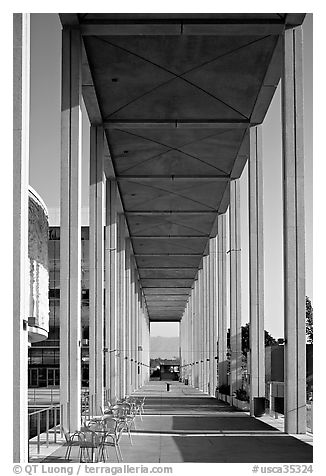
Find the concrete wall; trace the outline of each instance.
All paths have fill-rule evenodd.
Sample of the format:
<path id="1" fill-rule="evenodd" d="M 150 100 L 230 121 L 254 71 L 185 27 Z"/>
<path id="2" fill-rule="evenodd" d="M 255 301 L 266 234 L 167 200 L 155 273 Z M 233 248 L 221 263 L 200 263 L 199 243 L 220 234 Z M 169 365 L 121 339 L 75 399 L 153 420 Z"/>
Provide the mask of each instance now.
<path id="1" fill-rule="evenodd" d="M 266 382 L 275 381 L 284 382 L 284 346 L 271 346 L 265 348 L 265 374 Z"/>
<path id="2" fill-rule="evenodd" d="M 265 350 L 266 382 L 275 381 L 284 382 L 284 346 L 272 346 L 270 347 L 266 347 Z M 313 367 L 313 344 L 306 344 L 306 377 L 308 382 L 311 382 L 312 387 Z"/>

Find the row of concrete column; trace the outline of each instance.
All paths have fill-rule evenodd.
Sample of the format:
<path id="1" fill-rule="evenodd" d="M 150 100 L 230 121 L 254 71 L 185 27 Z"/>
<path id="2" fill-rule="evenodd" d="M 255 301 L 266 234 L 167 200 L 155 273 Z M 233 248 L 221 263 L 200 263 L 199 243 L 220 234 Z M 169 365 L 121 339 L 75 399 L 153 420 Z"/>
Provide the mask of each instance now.
<path id="1" fill-rule="evenodd" d="M 89 400 L 91 413 L 99 414 L 107 399 L 111 403 L 126 396 L 143 384 L 149 377 L 149 321 L 138 279 L 138 275 L 124 214 L 120 203 L 116 180 L 105 176 L 104 169 L 104 131 L 101 125 L 91 125 L 90 138 L 90 303 L 89 330 Z M 81 368 L 80 361 L 81 323 L 80 319 L 81 299 L 80 259 L 81 255 L 80 237 L 81 229 L 80 215 L 81 207 L 81 152 L 80 148 L 81 110 L 81 40 L 79 32 L 68 29 L 63 31 L 62 44 L 62 109 L 61 192 L 61 249 L 60 254 L 61 268 L 60 333 L 60 402 L 63 413 L 61 422 L 64 428 L 71 431 L 79 428 L 81 416 Z"/>
<path id="2" fill-rule="evenodd" d="M 229 230 L 229 250 L 226 249 L 226 216 L 218 215 L 217 238 L 210 238 L 209 254 L 204 257 L 181 322 L 182 374 L 192 385 L 210 394 L 214 393 L 216 378 L 219 387 L 229 382 L 231 396 L 241 385 L 241 367 L 242 363 L 241 340 L 241 251 L 240 228 L 240 197 L 238 180 L 230 180 Z M 285 428 L 286 433 L 306 433 L 306 397 L 305 320 L 304 183 L 302 52 L 302 27 L 285 31 L 283 41 L 282 114 L 283 152 L 283 210 L 284 224 L 283 228 L 284 292 L 284 342 L 285 400 L 284 404 Z M 264 318 L 264 281 L 262 143 L 260 127 L 251 127 L 250 132 L 249 175 L 249 287 L 250 309 L 250 357 L 249 361 L 251 414 L 254 410 L 254 398 L 265 396 Z M 227 321 L 230 326 L 230 374 L 227 380 L 226 350 Z M 227 286 L 226 257 L 229 253 L 229 301 L 226 292 Z"/>
<path id="3" fill-rule="evenodd" d="M 181 336 L 181 361 L 182 377 L 197 388 L 213 396 L 217 387 L 229 384 L 231 396 L 242 386 L 241 311 L 241 245 L 240 222 L 240 189 L 239 180 L 232 180 L 230 184 L 230 204 L 228 212 L 229 231 L 226 226 L 227 218 L 225 213 L 217 217 L 217 233 L 215 237 L 211 237 L 180 324 Z M 305 358 L 304 261 L 304 224 L 302 136 L 298 137 L 302 130 L 302 104 L 297 89 L 301 84 L 289 87 L 283 78 L 283 124 L 283 141 L 285 145 L 283 157 L 284 177 L 283 197 L 284 209 L 284 294 L 285 312 L 284 316 L 285 354 L 285 431 L 289 433 L 306 433 Z M 249 300 L 250 348 L 248 364 L 250 383 L 250 410 L 253 415 L 255 398 L 265 397 L 264 288 L 263 209 L 262 139 L 260 127 L 251 127 L 249 137 L 250 141 L 248 201 L 249 205 Z M 293 68 L 299 68 L 301 34 L 300 30 L 285 34 L 284 75 L 294 75 Z M 227 361 L 227 328 L 230 326 L 229 365 Z M 289 108 L 292 112 L 297 107 L 296 114 L 290 114 Z M 294 50 L 296 60 L 292 55 Z"/>
<path id="4" fill-rule="evenodd" d="M 226 215 L 219 215 L 217 221 L 217 235 L 209 239 L 208 245 L 195 281 L 180 325 L 181 341 L 181 370 L 182 378 L 195 387 L 209 394 L 214 396 L 217 386 L 226 385 L 228 381 L 227 373 L 227 284 L 226 261 L 227 257 L 226 242 L 227 237 L 226 230 Z"/>
<path id="5" fill-rule="evenodd" d="M 98 414 L 106 399 L 113 402 L 129 394 L 145 382 L 149 376 L 149 322 L 146 309 L 139 285 L 137 271 L 124 214 L 118 212 L 118 193 L 117 184 L 114 179 L 105 180 L 103 166 L 103 148 L 104 132 L 102 128 L 91 126 L 90 188 L 90 352 L 89 396 L 93 413 Z"/>
<path id="6" fill-rule="evenodd" d="M 147 362 L 149 327 L 143 298 L 138 285 L 137 275 L 123 216 L 118 216 L 116 185 L 113 180 L 103 178 L 103 131 L 100 125 L 92 125 L 91 140 L 91 170 L 90 198 L 91 254 L 90 388 L 96 410 L 105 395 L 112 399 L 118 398 L 138 387 L 148 378 Z M 284 31 L 282 93 L 283 154 L 284 250 L 285 420 L 285 431 L 289 433 L 305 433 L 305 300 L 304 201 L 303 114 L 302 74 L 302 29 L 296 28 Z M 60 356 L 61 378 L 60 387 L 61 403 L 65 408 L 63 424 L 69 429 L 77 429 L 80 422 L 80 282 L 80 269 L 81 111 L 81 39 L 78 30 L 68 28 L 63 31 L 62 44 L 61 235 L 61 263 Z M 194 285 L 181 325 L 182 363 L 185 374 L 193 385 L 212 394 L 216 386 L 226 382 L 226 328 L 227 302 L 226 255 L 230 253 L 231 387 L 236 389 L 239 383 L 239 309 L 240 303 L 238 213 L 237 185 L 232 180 L 230 209 L 231 243 L 227 250 L 225 216 L 219 215 L 217 237 L 212 237 Z M 26 283 L 28 256 L 29 108 L 30 47 L 28 14 L 15 14 L 14 19 L 14 203 L 13 224 L 15 232 L 13 273 L 14 307 L 13 325 L 14 365 L 13 385 L 14 391 L 14 462 L 28 461 L 27 356 L 28 287 Z M 261 182 L 259 134 L 254 127 L 251 132 L 250 167 L 250 292 L 251 398 L 263 394 L 263 287 Z"/>

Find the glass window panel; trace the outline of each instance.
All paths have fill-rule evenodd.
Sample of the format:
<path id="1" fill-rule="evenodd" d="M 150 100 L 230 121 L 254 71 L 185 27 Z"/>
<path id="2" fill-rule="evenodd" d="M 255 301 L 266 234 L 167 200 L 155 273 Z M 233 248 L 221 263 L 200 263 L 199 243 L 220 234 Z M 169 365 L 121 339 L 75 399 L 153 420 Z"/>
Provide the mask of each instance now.
<path id="1" fill-rule="evenodd" d="M 33 365 L 38 365 L 42 364 L 42 350 L 40 349 L 35 349 L 31 348 L 30 351 L 30 364 Z"/>
<path id="2" fill-rule="evenodd" d="M 60 227 L 49 227 L 49 240 L 60 240 Z"/>
<path id="3" fill-rule="evenodd" d="M 60 363 L 60 351 L 59 349 L 55 349 L 54 352 L 54 363 L 59 365 Z"/>
<path id="4" fill-rule="evenodd" d="M 54 382 L 56 386 L 59 386 L 60 384 L 60 374 L 59 369 L 55 369 L 55 382 Z"/>
<path id="5" fill-rule="evenodd" d="M 88 242 L 89 238 L 89 229 L 88 225 L 87 227 L 82 226 L 84 227 L 81 227 L 81 239 L 83 240 L 87 240 Z"/>
<path id="6" fill-rule="evenodd" d="M 43 349 L 43 364 L 46 365 L 53 365 L 54 363 L 54 350 L 52 349 Z"/>
<path id="7" fill-rule="evenodd" d="M 47 369 L 47 386 L 53 386 L 54 384 L 54 370 L 52 369 Z"/>
<path id="8" fill-rule="evenodd" d="M 38 383 L 39 387 L 45 387 L 47 386 L 46 369 L 44 368 L 40 368 L 38 374 Z"/>
<path id="9" fill-rule="evenodd" d="M 29 372 L 29 381 L 28 385 L 32 387 L 37 387 L 38 385 L 38 369 L 30 369 Z"/>
<path id="10" fill-rule="evenodd" d="M 48 255 L 49 261 L 52 260 L 54 260 L 55 256 L 55 252 L 54 243 L 53 241 L 49 241 L 48 244 Z"/>
<path id="11" fill-rule="evenodd" d="M 60 297 L 60 289 L 56 289 L 50 288 L 49 291 L 49 299 L 59 299 Z"/>

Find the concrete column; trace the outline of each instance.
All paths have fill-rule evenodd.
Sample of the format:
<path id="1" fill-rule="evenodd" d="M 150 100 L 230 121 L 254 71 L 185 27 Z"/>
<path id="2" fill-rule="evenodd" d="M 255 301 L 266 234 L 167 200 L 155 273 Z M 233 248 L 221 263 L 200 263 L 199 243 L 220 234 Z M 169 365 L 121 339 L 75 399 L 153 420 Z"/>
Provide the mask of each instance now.
<path id="1" fill-rule="evenodd" d="M 181 320 L 179 322 L 179 348 L 180 368 L 180 376 L 183 377 L 184 375 L 184 371 L 183 367 L 184 363 L 184 357 L 183 338 L 183 334 L 184 330 L 183 329 L 184 327 L 185 313 L 184 313 Z"/>
<path id="2" fill-rule="evenodd" d="M 210 301 L 210 279 L 209 270 L 210 272 L 209 262 L 210 258 L 209 253 L 209 248 L 208 246 L 207 255 L 205 258 L 205 312 L 206 331 L 205 334 L 205 353 L 206 383 L 206 387 L 205 391 L 210 394 L 210 388 L 211 384 L 210 380 L 210 367 L 209 365 L 211 341 L 210 336 L 210 320 L 211 316 Z"/>
<path id="3" fill-rule="evenodd" d="M 190 344 L 189 361 L 189 383 L 194 386 L 194 366 L 192 365 L 194 360 L 194 332 L 193 305 L 194 285 L 193 283 L 191 294 L 189 300 L 189 315 L 190 319 L 189 340 Z"/>
<path id="4" fill-rule="evenodd" d="M 126 223 L 124 214 L 119 214 L 118 225 L 118 263 L 119 271 L 118 284 L 119 288 L 118 311 L 118 317 L 117 321 L 118 325 L 118 333 L 119 337 L 117 357 L 118 371 L 119 382 L 120 384 L 119 390 L 120 398 L 124 398 L 126 393 L 125 379 L 126 373 L 125 357 L 126 341 L 126 297 L 125 274 L 126 230 Z"/>
<path id="5" fill-rule="evenodd" d="M 188 378 L 189 362 L 188 358 L 189 356 L 189 299 L 188 301 L 185 310 L 184 315 L 182 319 L 185 319 L 185 328 L 184 335 L 185 333 L 184 342 L 184 366 L 182 374 L 183 379 L 184 379 Z"/>
<path id="6" fill-rule="evenodd" d="M 241 374 L 242 353 L 241 350 L 241 252 L 240 229 L 240 186 L 238 180 L 232 180 L 230 186 L 230 251 L 229 249 L 230 257 L 230 336 L 231 358 L 231 365 L 230 394 L 232 395 L 242 385 Z"/>
<path id="7" fill-rule="evenodd" d="M 29 107 L 30 87 L 30 14 L 13 14 L 13 51 L 14 57 L 13 68 L 13 181 L 15 185 L 13 192 L 13 228 L 15 235 L 13 242 L 13 409 L 13 463 L 19 463 L 28 462 L 28 333 L 29 293 L 28 232 L 28 196 L 29 174 L 29 117 L 30 111 Z"/>
<path id="8" fill-rule="evenodd" d="M 191 325 L 190 323 L 191 319 L 190 304 L 190 300 L 188 297 L 188 300 L 186 308 L 186 323 L 185 348 L 186 356 L 185 354 L 186 365 L 184 374 L 184 378 L 188 379 L 188 383 L 189 381 L 189 373 L 190 367 L 189 367 L 191 352 L 191 338 L 190 331 Z"/>
<path id="9" fill-rule="evenodd" d="M 189 315 L 190 319 L 189 340 L 190 344 L 189 361 L 189 370 L 190 384 L 194 386 L 194 377 L 193 370 L 194 372 L 194 367 L 192 364 L 194 360 L 194 324 L 193 305 L 193 301 L 194 287 L 193 285 L 191 295 L 189 299 Z"/>
<path id="10" fill-rule="evenodd" d="M 302 27 L 284 31 L 284 59 L 282 85 L 282 120 L 283 142 L 283 205 L 284 223 L 283 227 L 284 259 L 284 311 L 285 321 L 284 325 L 285 345 L 284 354 L 285 372 L 284 378 L 285 384 L 285 399 L 284 403 L 285 431 L 289 433 L 297 434 L 306 432 L 306 356 L 305 329 L 305 227 L 304 204 L 304 162 L 303 133 L 303 95 L 302 72 Z"/>
<path id="11" fill-rule="evenodd" d="M 202 263 L 202 267 L 200 271 L 200 291 L 199 295 L 200 305 L 199 321 L 200 329 L 200 369 L 201 381 L 200 390 L 204 391 L 205 381 L 204 367 L 205 353 L 205 333 L 204 335 L 205 327 L 204 329 L 205 304 L 204 275 L 205 275 L 204 271 L 203 260 Z"/>
<path id="12" fill-rule="evenodd" d="M 249 183 L 249 274 L 250 318 L 250 408 L 252 416 L 254 413 L 254 397 L 265 397 L 265 356 L 264 333 L 264 258 L 263 239 L 264 235 L 263 228 L 263 180 L 262 157 L 262 134 L 261 127 L 252 127 L 250 131 Z"/>
<path id="13" fill-rule="evenodd" d="M 103 305 L 104 301 L 104 170 L 103 166 L 104 156 L 103 148 L 104 144 L 104 132 L 102 127 L 92 126 L 90 133 L 90 175 L 89 236 L 89 267 L 90 271 L 89 292 L 89 334 L 90 338 L 89 347 L 89 390 L 90 402 L 93 402 L 93 410 L 96 414 L 100 414 L 100 407 L 103 407 L 104 381 L 104 309 Z"/>
<path id="14" fill-rule="evenodd" d="M 131 279 L 132 277 L 131 288 L 131 330 L 130 353 L 131 375 L 131 393 L 135 388 L 135 374 L 134 369 L 135 365 L 134 360 L 135 338 L 135 325 L 136 313 L 135 309 L 136 305 L 135 294 L 135 277 L 134 258 L 132 258 Z"/>
<path id="15" fill-rule="evenodd" d="M 215 358 L 217 354 L 217 284 L 216 280 L 217 264 L 217 251 L 216 247 L 217 243 L 217 237 L 210 238 L 209 247 L 210 252 L 209 257 L 209 344 L 209 371 L 210 391 L 210 395 L 214 396 L 217 383 L 217 361 Z"/>
<path id="16" fill-rule="evenodd" d="M 202 266 L 198 273 L 198 292 L 197 296 L 198 304 L 198 312 L 197 316 L 198 322 L 198 377 L 198 384 L 199 390 L 203 390 L 203 292 L 202 285 L 203 287 L 202 274 Z"/>
<path id="17" fill-rule="evenodd" d="M 65 28 L 62 33 L 62 91 L 61 114 L 61 194 L 60 221 L 61 225 L 60 232 L 60 403 L 63 409 L 63 417 L 61 423 L 66 430 L 73 431 L 79 429 L 81 418 L 81 316 L 81 223 L 80 219 L 81 205 L 81 61 L 81 39 L 80 34 L 77 30 Z"/>
<path id="18" fill-rule="evenodd" d="M 137 332 L 138 324 L 137 326 L 138 313 L 137 290 L 137 284 L 138 284 L 137 280 L 135 260 L 133 260 L 133 305 L 132 328 L 132 374 L 133 390 L 137 389 L 137 363 L 136 365 L 137 359 Z"/>
<path id="19" fill-rule="evenodd" d="M 141 382 L 142 375 L 141 372 L 142 352 L 142 330 L 143 316 L 142 297 L 140 293 L 139 296 L 139 309 L 138 330 L 138 345 L 137 350 L 138 350 L 137 354 L 138 366 L 137 364 L 138 382 L 138 387 L 141 387 L 142 383 Z"/>
<path id="20" fill-rule="evenodd" d="M 199 364 L 200 360 L 199 353 L 199 301 L 198 297 L 199 287 L 199 272 L 198 270 L 197 278 L 195 282 L 194 291 L 194 387 L 199 389 Z"/>
<path id="21" fill-rule="evenodd" d="M 181 343 L 182 363 L 184 366 L 182 370 L 182 377 L 185 378 L 185 374 L 187 369 L 186 364 L 187 366 L 187 328 L 188 316 L 187 305 L 184 314 L 180 323 L 180 327 L 184 327 L 182 332 L 183 336 Z"/>
<path id="22" fill-rule="evenodd" d="M 148 318 L 147 309 L 145 305 L 145 299 L 144 302 L 144 313 L 143 334 L 143 342 L 142 363 L 143 363 L 142 368 L 142 375 L 143 373 L 142 381 L 142 385 L 146 384 L 149 380 L 149 374 L 148 370 L 149 360 L 149 322 Z"/>
<path id="23" fill-rule="evenodd" d="M 196 300 L 197 302 L 197 310 L 196 314 L 197 324 L 197 357 L 196 361 L 198 362 L 197 366 L 198 372 L 198 387 L 201 391 L 202 385 L 202 366 L 201 361 L 202 339 L 202 309 L 201 304 L 202 306 L 201 287 L 202 283 L 201 274 L 201 268 L 198 272 L 198 284 Z"/>
<path id="24" fill-rule="evenodd" d="M 227 369 L 228 365 L 227 360 L 227 301 L 226 282 L 227 278 L 226 265 L 227 242 L 226 237 L 226 216 L 224 214 L 218 216 L 218 241 L 217 245 L 218 261 L 218 386 L 227 385 Z"/>
<path id="25" fill-rule="evenodd" d="M 209 261 L 210 257 L 209 252 L 205 258 L 205 320 L 206 324 L 205 331 L 205 361 L 206 383 L 206 390 L 205 388 L 206 393 L 210 393 L 210 378 L 209 365 L 210 349 L 211 345 L 209 329 L 211 312 L 210 307 L 210 290 Z"/>
<path id="26" fill-rule="evenodd" d="M 191 384 L 195 387 L 195 362 L 196 350 L 195 329 L 196 324 L 195 307 L 195 283 L 194 283 L 191 300 L 191 308 L 192 318 L 191 316 L 192 322 L 192 348 L 191 361 L 192 365 L 191 368 L 192 380 Z"/>
<path id="27" fill-rule="evenodd" d="M 207 333 L 208 303 L 207 268 L 207 255 L 203 257 L 203 283 L 202 287 L 203 297 L 203 313 L 202 317 L 203 327 L 203 390 L 206 394 L 208 390 L 208 371 L 207 373 L 208 364 L 207 360 L 208 356 L 208 350 L 209 342 L 207 338 Z"/>
<path id="28" fill-rule="evenodd" d="M 132 357 L 133 339 L 133 330 L 134 308 L 134 294 L 133 287 L 134 289 L 133 278 L 133 257 L 131 256 L 132 252 L 131 243 L 129 240 L 130 259 L 129 263 L 130 263 L 130 273 L 129 290 L 129 307 L 130 305 L 129 314 L 129 342 L 128 351 L 129 373 L 129 395 L 133 390 L 133 362 L 131 361 Z"/>
<path id="29" fill-rule="evenodd" d="M 117 360 L 116 353 L 118 345 L 117 340 L 117 319 L 118 291 L 117 287 L 118 269 L 117 250 L 118 228 L 117 205 L 117 185 L 115 180 L 109 179 L 106 183 L 106 216 L 105 239 L 105 272 L 106 276 L 105 301 L 105 318 L 106 350 L 105 354 L 106 382 L 109 398 L 111 403 L 115 403 L 117 396 Z"/>
<path id="30" fill-rule="evenodd" d="M 131 366 L 130 357 L 131 333 L 131 282 L 130 259 L 130 240 L 128 237 L 126 240 L 126 272 L 125 276 L 126 284 L 126 339 L 126 350 L 124 355 L 126 368 L 126 394 L 130 395 L 131 378 L 131 374 L 130 370 Z"/>
<path id="31" fill-rule="evenodd" d="M 192 349 L 192 311 L 191 306 L 192 292 L 188 299 L 187 309 L 188 315 L 188 322 L 187 335 L 188 347 L 187 360 L 186 377 L 188 380 L 189 385 L 191 382 L 191 377 Z"/>
<path id="32" fill-rule="evenodd" d="M 141 353 L 140 349 L 141 343 L 140 339 L 141 331 L 142 310 L 141 307 L 141 299 L 140 288 L 138 284 L 137 302 L 138 306 L 137 331 L 137 335 L 136 358 L 137 365 L 136 367 L 137 383 L 137 388 L 141 387 L 140 386 L 140 365 L 139 363 L 141 359 Z"/>
<path id="33" fill-rule="evenodd" d="M 145 367 L 144 367 L 146 348 L 146 319 L 145 304 L 143 296 L 142 297 L 142 311 L 141 332 L 141 342 L 140 344 L 142 348 L 142 349 L 140 357 L 141 366 L 140 364 L 141 378 L 141 386 L 143 386 L 145 382 Z"/>
<path id="34" fill-rule="evenodd" d="M 138 365 L 138 358 L 139 354 L 138 349 L 139 338 L 138 334 L 139 330 L 139 303 L 138 298 L 139 300 L 138 291 L 138 279 L 136 283 L 135 307 L 135 334 L 134 355 L 134 371 L 135 389 L 137 390 L 139 387 Z"/>

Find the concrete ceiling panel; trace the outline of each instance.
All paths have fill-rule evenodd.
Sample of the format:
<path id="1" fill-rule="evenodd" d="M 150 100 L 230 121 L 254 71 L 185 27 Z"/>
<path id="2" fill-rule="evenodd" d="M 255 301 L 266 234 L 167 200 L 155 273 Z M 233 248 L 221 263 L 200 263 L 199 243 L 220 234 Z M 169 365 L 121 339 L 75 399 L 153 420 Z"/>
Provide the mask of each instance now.
<path id="1" fill-rule="evenodd" d="M 146 210 L 159 211 L 213 211 L 217 210 L 226 186 L 226 182 L 222 182 L 211 179 L 200 179 L 193 181 L 182 180 L 182 181 L 167 179 L 154 179 L 143 183 L 140 178 L 138 181 L 134 180 L 127 180 L 120 183 L 119 187 L 123 197 L 124 208 L 127 212 L 134 211 L 148 211 Z"/>
<path id="2" fill-rule="evenodd" d="M 223 130 L 208 137 L 199 142 L 196 142 L 188 146 L 181 147 L 181 150 L 191 155 L 216 168 L 216 173 L 221 173 L 230 174 L 239 149 L 241 144 L 246 130 L 236 129 L 230 130 Z"/>
<path id="3" fill-rule="evenodd" d="M 180 303 L 184 303 L 187 301 L 188 297 L 187 295 L 146 295 L 146 302 L 149 303 L 170 302 Z"/>
<path id="4" fill-rule="evenodd" d="M 95 24 L 98 22 L 126 22 L 130 21 L 133 23 L 136 21 L 148 21 L 159 20 L 163 21 L 172 20 L 180 20 L 188 21 L 187 20 L 197 21 L 206 20 L 210 22 L 217 20 L 222 21 L 220 20 L 226 21 L 231 20 L 233 24 L 236 20 L 245 24 L 246 21 L 251 22 L 254 20 L 258 20 L 261 22 L 269 22 L 272 20 L 276 20 L 285 19 L 286 15 L 285 13 L 84 13 L 78 15 L 81 24 L 90 22 Z M 61 18 L 63 16 L 68 16 L 68 14 L 60 14 Z"/>
<path id="5" fill-rule="evenodd" d="M 218 130 L 203 128 L 196 129 L 196 128 L 189 129 L 181 128 L 171 128 L 165 129 L 157 127 L 132 129 L 128 129 L 123 131 L 118 131 L 132 136 L 151 141 L 160 145 L 164 145 L 170 149 L 180 149 L 188 145 L 201 141 L 205 139 L 225 132 L 224 130 Z M 114 146 L 116 130 L 110 130 L 109 135 L 110 141 L 112 140 Z M 123 138 L 121 134 L 117 142 Z"/>
<path id="6" fill-rule="evenodd" d="M 141 280 L 142 284 L 142 288 L 159 288 L 157 287 L 169 288 L 178 289 L 179 287 L 183 288 L 184 287 L 191 287 L 193 280 L 191 279 L 185 280 L 187 279 L 143 279 Z"/>
<path id="7" fill-rule="evenodd" d="M 139 165 L 154 157 L 159 156 L 169 150 L 169 147 L 161 143 L 155 142 L 136 134 L 119 130 L 108 131 L 108 136 L 110 143 L 110 149 L 114 160 L 114 164 L 117 175 L 120 175 L 126 171 L 138 170 Z"/>
<path id="8" fill-rule="evenodd" d="M 188 238 L 173 239 L 165 238 L 152 240 L 151 238 L 144 238 L 140 240 L 133 240 L 133 247 L 135 255 L 148 254 L 157 254 L 161 255 L 170 254 L 183 254 L 188 255 L 197 254 L 201 254 L 203 253 L 207 243 L 207 238 L 195 237 L 190 237 Z"/>
<path id="9" fill-rule="evenodd" d="M 190 71 L 197 69 L 203 65 L 242 47 L 258 38 L 254 36 L 241 36 L 233 37 L 231 41 L 229 37 L 217 36 L 149 36 L 144 37 L 116 36 L 107 38 L 111 43 L 132 53 L 141 58 L 145 59 L 151 63 L 157 65 L 161 68 L 177 75 L 182 75 Z"/>
<path id="10" fill-rule="evenodd" d="M 83 56 L 83 92 L 87 109 L 95 124 L 104 121 L 108 143 L 111 176 L 116 176 L 123 207 L 125 213 L 141 284 L 148 308 L 150 321 L 180 321 L 211 234 L 218 213 L 226 212 L 229 202 L 229 179 L 240 176 L 248 156 L 247 132 L 250 121 L 262 121 L 268 108 L 280 75 L 280 39 L 287 22 L 294 25 L 303 21 L 302 14 L 117 14 L 86 14 L 73 15 L 61 14 L 62 23 L 81 23 L 86 55 Z"/>
<path id="11" fill-rule="evenodd" d="M 199 214 L 193 215 L 178 213 L 172 213 L 168 215 L 128 215 L 128 224 L 132 236 L 208 236 L 212 228 L 215 217 L 209 215 Z"/>
<path id="12" fill-rule="evenodd" d="M 140 279 L 148 278 L 157 279 L 166 279 L 170 278 L 174 279 L 178 278 L 189 279 L 194 279 L 197 271 L 196 268 L 171 268 L 167 269 L 165 268 L 157 269 L 139 268 Z"/>
<path id="13" fill-rule="evenodd" d="M 148 175 L 154 172 L 156 174 L 170 176 L 172 175 L 191 176 L 197 175 L 199 177 L 202 175 L 207 176 L 221 173 L 220 164 L 216 158 L 215 165 L 206 163 L 202 159 L 192 156 L 191 152 L 187 152 L 175 150 L 170 150 L 169 152 L 158 153 L 147 159 L 137 162 L 132 154 L 129 161 L 124 161 L 123 166 L 121 161 L 115 161 L 115 167 L 118 175 L 129 176 L 141 176 Z M 232 163 L 226 168 L 230 170 Z M 226 167 L 223 163 L 223 173 Z"/>
<path id="14" fill-rule="evenodd" d="M 143 130 L 124 131 L 116 130 L 109 131 L 110 144 L 116 172 L 119 176 L 155 175 L 182 176 L 188 175 L 193 176 L 224 174 L 230 173 L 235 158 L 243 137 L 244 131 L 235 129 L 214 131 L 210 130 L 185 130 L 176 128 L 170 131 L 164 130 L 159 131 Z"/>
<path id="15" fill-rule="evenodd" d="M 89 60 L 92 75 L 103 117 L 105 119 L 116 113 L 122 108 L 161 85 L 173 79 L 174 75 L 138 57 L 112 45 L 108 42 L 98 37 L 88 37 L 84 39 L 86 52 Z"/>
<path id="16" fill-rule="evenodd" d="M 230 106 L 248 119 L 251 114 L 270 61 L 279 36 L 270 36 L 254 41 L 250 44 L 218 59 L 199 69 L 185 75 L 184 77 L 191 82 L 203 88 L 211 94 Z"/>
<path id="17" fill-rule="evenodd" d="M 198 267 L 202 258 L 203 257 L 195 255 L 181 256 L 146 256 L 138 255 L 136 257 L 137 267 L 151 267 L 155 269 L 157 267 L 161 268 L 166 267 L 176 266 L 185 267 L 196 267 L 198 270 Z"/>
<path id="18" fill-rule="evenodd" d="M 159 78 L 154 76 L 152 84 L 148 86 L 148 91 L 131 101 L 125 101 L 125 105 L 112 113 L 113 107 L 109 101 L 103 111 L 103 117 L 122 121 L 125 120 L 145 120 L 149 121 L 162 120 L 215 120 L 219 119 L 229 121 L 243 120 L 244 116 L 202 88 L 178 78 L 172 79 L 162 84 L 158 84 Z M 126 85 L 127 90 L 133 91 L 133 86 Z M 130 71 L 130 75 L 135 75 L 134 71 Z M 128 77 L 124 80 L 128 83 Z M 107 89 L 107 84 L 103 87 Z"/>
<path id="19" fill-rule="evenodd" d="M 172 288 L 168 287 L 166 288 L 160 287 L 156 287 L 158 288 L 148 288 L 144 289 L 144 293 L 145 297 L 148 295 L 189 295 L 190 293 L 190 288 L 187 287 L 183 288 Z"/>

